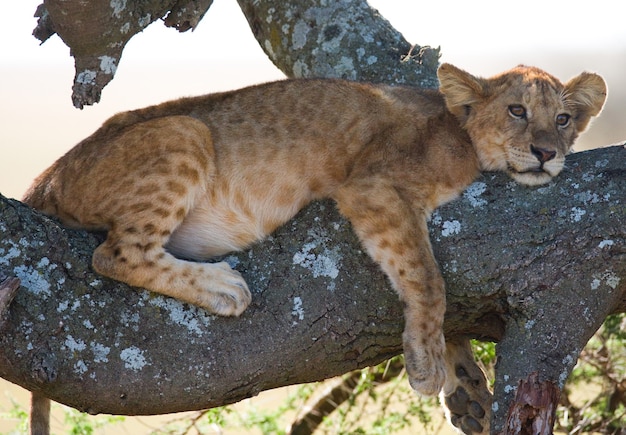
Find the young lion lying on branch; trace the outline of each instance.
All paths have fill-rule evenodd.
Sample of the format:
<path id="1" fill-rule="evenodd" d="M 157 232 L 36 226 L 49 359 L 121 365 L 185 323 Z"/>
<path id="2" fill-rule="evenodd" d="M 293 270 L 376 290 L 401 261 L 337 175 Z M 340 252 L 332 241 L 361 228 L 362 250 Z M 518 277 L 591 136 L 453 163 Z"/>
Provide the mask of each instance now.
<path id="1" fill-rule="evenodd" d="M 601 110 L 606 97 L 606 82 L 597 74 L 583 73 L 564 84 L 538 68 L 520 66 L 490 79 L 477 78 L 447 63 L 439 68 L 440 91 L 322 79 L 280 81 L 235 91 L 182 99 L 118 114 L 46 170 L 28 191 L 23 201 L 73 227 L 108 231 L 107 239 L 93 253 L 93 267 L 102 275 L 194 304 L 220 315 L 239 316 L 252 300 L 243 277 L 224 263 L 198 263 L 184 260 L 203 260 L 232 251 L 244 249 L 284 224 L 309 202 L 326 196 L 334 199 L 373 259 L 380 264 L 404 304 L 405 328 L 403 339 L 406 367 L 412 389 L 423 395 L 442 394 L 452 423 L 465 433 L 489 433 L 490 393 L 466 341 L 445 343 L 442 327 L 446 305 L 444 284 L 431 249 L 426 222 L 433 209 L 459 195 L 482 171 L 502 170 L 522 184 L 536 185 L 548 182 L 563 169 L 564 159 L 578 135 Z M 47 434 L 48 400 L 34 393 L 32 431 Z"/>

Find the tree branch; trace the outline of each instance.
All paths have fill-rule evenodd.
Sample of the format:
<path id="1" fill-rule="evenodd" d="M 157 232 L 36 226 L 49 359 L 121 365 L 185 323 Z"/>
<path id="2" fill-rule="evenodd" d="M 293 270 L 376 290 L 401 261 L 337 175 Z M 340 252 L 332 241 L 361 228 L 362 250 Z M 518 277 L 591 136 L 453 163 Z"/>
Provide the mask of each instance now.
<path id="1" fill-rule="evenodd" d="M 47 0 L 37 8 L 35 16 L 40 18 L 32 34 L 42 42 L 56 33 L 70 49 L 75 61 L 75 72 L 72 99 L 74 106 L 79 108 L 99 102 L 102 90 L 114 77 L 125 46 L 132 37 L 160 18 L 165 17 L 165 24 L 182 32 L 190 29 L 194 29 L 212 4 L 212 0 L 155 0 L 133 1 L 120 0 L 87 2 L 80 0 Z"/>
<path id="2" fill-rule="evenodd" d="M 437 87 L 436 71 L 438 66 L 439 50 L 410 44 L 397 30 L 364 0 L 345 0 L 337 2 L 318 0 L 300 0 L 296 2 L 270 2 L 260 3 L 254 0 L 237 0 L 246 17 L 254 35 L 261 47 L 278 68 L 290 77 L 330 77 L 373 82 L 400 83 L 430 88 Z"/>
<path id="3" fill-rule="evenodd" d="M 380 362 L 401 351 L 402 307 L 376 265 L 363 253 L 348 224 L 336 212 L 332 202 L 313 203 L 269 239 L 246 252 L 227 257 L 249 282 L 254 302 L 240 318 L 220 318 L 174 300 L 134 289 L 94 274 L 89 264 L 92 251 L 102 238 L 97 235 L 65 229 L 14 200 L 1 199 L 0 206 L 0 280 L 15 275 L 22 283 L 0 331 L 0 377 L 89 413 L 150 414 L 199 409 L 231 403 L 278 386 L 319 380 Z M 445 334 L 499 339 L 495 394 L 496 428 L 502 428 L 518 383 L 537 371 L 539 382 L 551 381 L 561 388 L 581 349 L 608 314 L 626 309 L 626 209 L 625 174 L 626 150 L 622 145 L 569 156 L 568 169 L 549 185 L 535 189 L 519 186 L 502 175 L 488 174 L 470 187 L 463 198 L 436 211 L 431 221 L 431 238 L 449 289 Z"/>

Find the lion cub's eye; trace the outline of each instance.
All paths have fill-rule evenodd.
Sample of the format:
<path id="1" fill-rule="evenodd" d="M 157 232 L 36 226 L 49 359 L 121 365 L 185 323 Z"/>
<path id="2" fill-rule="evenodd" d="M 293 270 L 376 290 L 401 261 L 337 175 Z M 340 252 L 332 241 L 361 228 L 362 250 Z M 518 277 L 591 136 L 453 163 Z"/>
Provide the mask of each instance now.
<path id="1" fill-rule="evenodd" d="M 507 108 L 509 109 L 509 113 L 514 117 L 520 119 L 525 119 L 526 117 L 526 109 L 521 105 L 511 105 Z"/>
<path id="2" fill-rule="evenodd" d="M 556 122 L 558 126 L 563 127 L 567 126 L 569 123 L 571 118 L 572 117 L 568 114 L 563 113 L 556 116 Z"/>

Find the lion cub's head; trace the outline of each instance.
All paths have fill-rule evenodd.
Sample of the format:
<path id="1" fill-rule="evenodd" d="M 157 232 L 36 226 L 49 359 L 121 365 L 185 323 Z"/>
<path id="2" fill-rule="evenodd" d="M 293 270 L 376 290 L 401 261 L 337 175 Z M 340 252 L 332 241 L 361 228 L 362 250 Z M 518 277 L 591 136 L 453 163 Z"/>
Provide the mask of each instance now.
<path id="1" fill-rule="evenodd" d="M 586 129 L 591 118 L 600 112 L 606 99 L 606 84 L 601 76 L 590 73 L 583 73 L 564 84 L 551 75 L 537 68 L 521 66 L 489 79 L 478 78 L 449 64 L 442 64 L 438 72 L 441 91 L 445 98 L 448 110 L 456 116 L 469 134 L 474 144 L 483 170 L 505 170 L 518 182 L 529 185 L 539 185 L 547 182 L 563 169 L 565 157 L 578 135 Z"/>

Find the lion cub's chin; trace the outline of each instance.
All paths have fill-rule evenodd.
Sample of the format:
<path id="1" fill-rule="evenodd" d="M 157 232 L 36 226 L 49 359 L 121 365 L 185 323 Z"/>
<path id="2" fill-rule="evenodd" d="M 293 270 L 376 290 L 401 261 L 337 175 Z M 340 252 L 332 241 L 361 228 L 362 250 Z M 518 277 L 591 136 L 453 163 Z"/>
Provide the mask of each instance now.
<path id="1" fill-rule="evenodd" d="M 537 186 L 545 184 L 552 180 L 558 173 L 552 175 L 546 172 L 521 172 L 509 171 L 508 174 L 517 182 L 524 185 L 531 186 Z"/>

